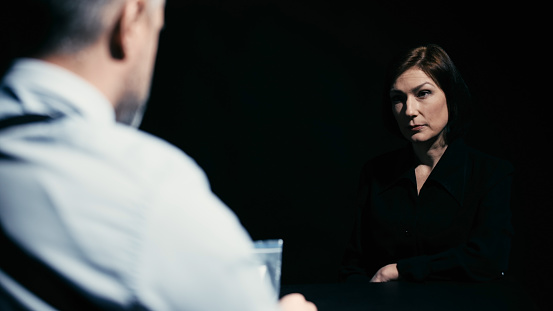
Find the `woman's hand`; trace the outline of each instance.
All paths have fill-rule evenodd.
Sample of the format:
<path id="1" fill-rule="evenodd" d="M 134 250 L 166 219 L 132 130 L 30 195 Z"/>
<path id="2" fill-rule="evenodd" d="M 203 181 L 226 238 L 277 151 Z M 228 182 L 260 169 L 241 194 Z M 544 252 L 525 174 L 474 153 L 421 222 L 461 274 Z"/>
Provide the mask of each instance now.
<path id="1" fill-rule="evenodd" d="M 397 264 L 393 263 L 395 264 L 390 264 L 383 267 L 376 272 L 376 273 L 372 278 L 370 282 L 386 282 L 394 280 L 397 280 L 399 277 L 399 273 L 397 269 Z"/>

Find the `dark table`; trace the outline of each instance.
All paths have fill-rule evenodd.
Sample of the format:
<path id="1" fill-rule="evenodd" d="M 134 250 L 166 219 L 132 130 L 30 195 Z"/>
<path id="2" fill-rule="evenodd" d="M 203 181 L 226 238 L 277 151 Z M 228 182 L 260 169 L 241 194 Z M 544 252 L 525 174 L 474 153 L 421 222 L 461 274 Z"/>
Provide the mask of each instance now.
<path id="1" fill-rule="evenodd" d="M 303 294 L 307 300 L 314 302 L 317 306 L 319 311 L 335 311 L 402 310 L 437 310 L 446 311 L 457 310 L 484 311 L 501 310 L 523 310 L 527 311 L 538 310 L 536 306 L 519 284 L 515 282 L 503 281 L 484 283 L 434 282 L 417 283 L 400 281 L 385 283 L 339 283 L 317 284 L 283 285 L 281 289 L 281 295 L 297 292 Z"/>

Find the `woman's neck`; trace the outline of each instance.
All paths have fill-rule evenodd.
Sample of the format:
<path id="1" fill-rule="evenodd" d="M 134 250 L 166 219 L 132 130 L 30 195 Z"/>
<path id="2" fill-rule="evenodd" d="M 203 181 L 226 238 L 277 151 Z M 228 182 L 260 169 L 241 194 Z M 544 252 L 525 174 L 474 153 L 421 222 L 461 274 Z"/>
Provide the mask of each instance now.
<path id="1" fill-rule="evenodd" d="M 413 148 L 415 155 L 419 161 L 419 165 L 427 166 L 432 170 L 436 165 L 444 153 L 448 146 L 445 141 L 445 140 L 441 134 L 437 139 L 431 141 L 416 143 L 412 143 Z"/>

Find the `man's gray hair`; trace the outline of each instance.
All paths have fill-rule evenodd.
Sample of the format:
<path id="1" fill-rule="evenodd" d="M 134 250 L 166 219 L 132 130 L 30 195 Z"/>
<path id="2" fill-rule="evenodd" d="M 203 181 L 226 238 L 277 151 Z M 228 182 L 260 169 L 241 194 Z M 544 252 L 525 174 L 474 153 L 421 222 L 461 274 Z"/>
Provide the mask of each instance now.
<path id="1" fill-rule="evenodd" d="M 55 53 L 74 53 L 95 42 L 107 27 L 105 14 L 114 4 L 121 3 L 122 0 L 32 0 L 38 3 L 48 16 L 48 30 L 37 52 L 44 55 Z"/>
<path id="2" fill-rule="evenodd" d="M 65 54 L 77 52 L 97 41 L 100 36 L 111 25 L 110 16 L 115 17 L 116 14 L 124 0 L 32 0 L 37 2 L 48 11 L 50 22 L 48 33 L 38 50 L 38 54 L 46 55 L 56 53 L 61 53 Z M 151 4 L 159 2 L 161 0 L 146 0 Z"/>

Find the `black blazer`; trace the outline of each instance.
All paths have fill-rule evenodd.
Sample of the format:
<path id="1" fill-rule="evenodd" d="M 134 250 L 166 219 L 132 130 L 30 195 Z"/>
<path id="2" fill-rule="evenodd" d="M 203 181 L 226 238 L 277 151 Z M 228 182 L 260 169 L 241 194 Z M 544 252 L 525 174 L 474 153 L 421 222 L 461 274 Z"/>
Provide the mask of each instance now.
<path id="1" fill-rule="evenodd" d="M 341 280 L 363 275 L 370 278 L 382 267 L 395 262 L 401 278 L 420 281 L 428 279 L 439 279 L 485 281 L 501 277 L 507 269 L 511 238 L 513 231 L 511 224 L 510 196 L 513 168 L 508 162 L 477 151 L 469 147 L 461 140 L 457 140 L 449 145 L 418 194 L 415 176 L 415 156 L 411 146 L 382 155 L 369 161 L 362 170 L 359 187 L 358 202 L 359 209 L 355 227 L 341 267 Z"/>

